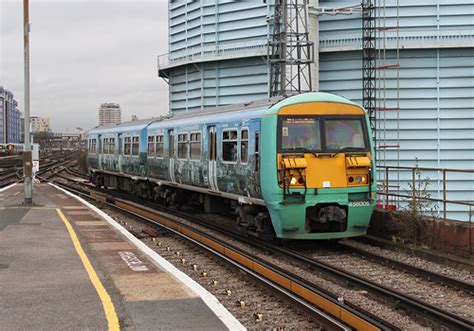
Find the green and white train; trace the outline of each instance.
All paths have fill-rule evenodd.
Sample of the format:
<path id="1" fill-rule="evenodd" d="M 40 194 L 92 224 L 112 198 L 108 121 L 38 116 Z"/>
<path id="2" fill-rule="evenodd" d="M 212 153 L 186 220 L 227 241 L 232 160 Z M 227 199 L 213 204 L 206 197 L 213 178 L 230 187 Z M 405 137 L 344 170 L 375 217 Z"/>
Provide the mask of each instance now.
<path id="1" fill-rule="evenodd" d="M 176 116 L 151 119 L 95 128 L 88 133 L 88 164 L 93 182 L 97 185 L 129 192 L 135 196 L 176 206 L 188 205 L 198 207 L 209 213 L 220 213 L 232 216 L 239 227 L 252 234 L 263 238 L 306 239 L 332 239 L 365 235 L 375 204 L 376 184 L 374 154 L 368 117 L 363 108 L 341 97 L 325 93 L 306 93 L 286 98 L 218 108 L 212 110 Z"/>

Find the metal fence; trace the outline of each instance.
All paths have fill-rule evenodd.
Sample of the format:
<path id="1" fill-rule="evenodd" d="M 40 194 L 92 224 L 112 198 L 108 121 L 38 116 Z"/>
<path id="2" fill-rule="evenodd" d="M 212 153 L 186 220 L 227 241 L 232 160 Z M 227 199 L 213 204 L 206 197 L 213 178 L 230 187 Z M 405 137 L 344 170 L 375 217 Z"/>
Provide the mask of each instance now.
<path id="1" fill-rule="evenodd" d="M 446 221 L 450 212 L 454 211 L 449 207 L 462 206 L 467 212 L 467 218 L 457 220 L 472 222 L 472 216 L 474 208 L 474 195 L 467 196 L 463 199 L 450 198 L 449 195 L 460 194 L 465 194 L 461 191 L 457 190 L 449 191 L 448 186 L 450 180 L 461 182 L 471 183 L 474 176 L 474 169 L 456 169 L 442 168 L 420 167 L 396 166 L 378 166 L 379 178 L 377 193 L 382 198 L 378 202 L 382 208 L 394 209 L 404 207 L 413 212 L 427 213 L 430 210 L 423 210 L 419 207 L 422 202 L 430 201 L 437 204 L 437 217 Z M 436 174 L 436 178 L 424 177 L 421 175 L 426 172 Z M 437 187 L 434 189 L 428 187 L 433 184 Z M 468 176 L 460 176 L 457 174 L 463 174 Z M 455 211 L 460 212 L 457 207 Z M 470 192 L 474 191 L 472 187 Z"/>
<path id="2" fill-rule="evenodd" d="M 256 40 L 246 40 L 238 42 L 234 42 L 228 43 L 224 42 L 216 43 L 211 43 L 207 45 L 199 45 L 172 52 L 158 56 L 158 69 L 164 69 L 170 66 L 181 65 L 189 63 L 204 61 L 209 61 L 217 59 L 227 58 L 231 59 L 243 57 L 256 56 L 266 56 L 268 52 L 268 39 L 258 39 Z"/>

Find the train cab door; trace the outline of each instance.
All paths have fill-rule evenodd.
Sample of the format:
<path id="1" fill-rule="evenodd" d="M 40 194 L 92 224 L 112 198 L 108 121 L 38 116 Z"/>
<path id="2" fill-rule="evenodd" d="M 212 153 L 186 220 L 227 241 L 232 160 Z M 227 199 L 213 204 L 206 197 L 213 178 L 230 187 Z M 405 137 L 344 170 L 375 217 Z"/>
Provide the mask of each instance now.
<path id="1" fill-rule="evenodd" d="M 209 156 L 208 167 L 209 189 L 216 191 L 219 191 L 217 180 L 217 170 L 216 172 L 217 164 L 217 131 L 215 126 L 208 126 L 208 152 Z"/>
<path id="2" fill-rule="evenodd" d="M 121 133 L 119 133 L 118 136 L 118 147 L 118 169 L 120 173 L 123 173 L 122 167 L 123 159 L 123 137 Z"/>
<path id="3" fill-rule="evenodd" d="M 168 148 L 169 168 L 169 178 L 170 178 L 172 182 L 176 182 L 175 175 L 175 157 L 174 159 L 175 151 L 175 144 L 174 131 L 175 130 L 172 129 L 168 130 Z"/>

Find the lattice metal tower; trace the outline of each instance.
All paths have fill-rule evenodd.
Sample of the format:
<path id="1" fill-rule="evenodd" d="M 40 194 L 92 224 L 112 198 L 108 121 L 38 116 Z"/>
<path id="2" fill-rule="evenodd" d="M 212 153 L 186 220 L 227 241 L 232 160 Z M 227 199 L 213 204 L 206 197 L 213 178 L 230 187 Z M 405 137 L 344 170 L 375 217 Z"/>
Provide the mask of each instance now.
<path id="1" fill-rule="evenodd" d="M 376 130 L 376 13 L 375 0 L 362 0 L 362 38 L 363 45 L 362 49 L 363 71 L 363 77 L 362 81 L 363 85 L 362 92 L 364 108 L 368 111 L 369 117 L 374 139 L 376 138 L 375 134 Z"/>
<path id="2" fill-rule="evenodd" d="M 269 43 L 268 52 L 268 60 L 270 64 L 269 96 L 286 96 L 298 93 L 312 91 L 311 74 L 311 65 L 314 61 L 314 43 L 309 40 L 308 21 L 308 0 L 276 0 L 273 21 L 273 32 L 272 39 Z"/>

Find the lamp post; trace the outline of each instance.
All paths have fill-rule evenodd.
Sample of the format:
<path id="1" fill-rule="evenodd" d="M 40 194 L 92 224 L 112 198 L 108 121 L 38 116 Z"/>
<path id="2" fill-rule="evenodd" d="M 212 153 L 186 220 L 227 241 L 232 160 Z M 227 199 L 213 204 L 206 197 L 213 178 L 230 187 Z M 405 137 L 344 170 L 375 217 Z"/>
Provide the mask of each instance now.
<path id="1" fill-rule="evenodd" d="M 24 153 L 23 157 L 24 173 L 24 204 L 32 204 L 32 154 L 30 140 L 30 75 L 29 44 L 29 34 L 30 30 L 29 21 L 29 0 L 23 0 L 24 47 L 24 96 L 25 110 L 24 133 L 25 133 L 24 140 Z"/>

